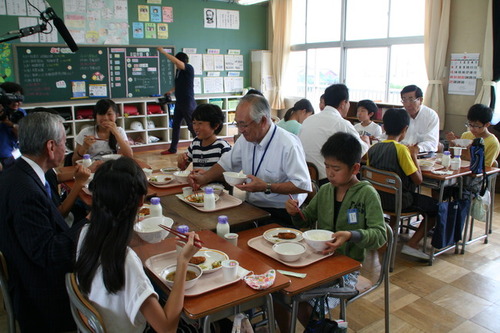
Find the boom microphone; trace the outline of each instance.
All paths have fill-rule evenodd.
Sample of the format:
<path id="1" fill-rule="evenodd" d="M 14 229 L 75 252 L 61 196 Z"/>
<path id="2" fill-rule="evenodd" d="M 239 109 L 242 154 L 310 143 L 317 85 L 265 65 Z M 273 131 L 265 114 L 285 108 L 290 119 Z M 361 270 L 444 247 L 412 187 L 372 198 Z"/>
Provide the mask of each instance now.
<path id="1" fill-rule="evenodd" d="M 49 7 L 45 11 L 48 17 L 52 18 L 53 20 L 54 25 L 58 31 L 60 35 L 71 50 L 72 52 L 76 52 L 79 49 L 70 33 L 64 23 L 62 19 L 57 16 L 57 15 L 51 7 Z"/>

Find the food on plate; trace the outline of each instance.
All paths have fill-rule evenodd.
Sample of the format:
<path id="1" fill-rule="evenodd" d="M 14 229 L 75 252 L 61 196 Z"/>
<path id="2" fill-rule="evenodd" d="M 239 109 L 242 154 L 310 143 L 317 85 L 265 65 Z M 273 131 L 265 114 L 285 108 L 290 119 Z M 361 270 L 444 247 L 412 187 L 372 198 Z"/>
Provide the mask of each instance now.
<path id="1" fill-rule="evenodd" d="M 206 261 L 206 257 L 204 256 L 193 256 L 189 262 L 190 263 L 197 265 L 204 263 Z"/>
<path id="2" fill-rule="evenodd" d="M 186 273 L 186 280 L 184 281 L 189 281 L 195 279 L 197 276 L 195 272 L 188 270 Z M 175 271 L 170 273 L 166 276 L 166 280 L 173 281 L 174 281 L 175 277 Z"/>
<path id="3" fill-rule="evenodd" d="M 146 207 L 144 207 L 140 209 L 138 213 L 140 214 L 138 215 L 142 215 L 147 216 L 145 215 L 150 215 L 150 209 Z"/>
<path id="4" fill-rule="evenodd" d="M 214 269 L 220 267 L 221 267 L 221 261 L 214 261 L 212 264 L 212 269 Z"/>
<path id="5" fill-rule="evenodd" d="M 280 232 L 277 234 L 273 236 L 276 237 L 280 239 L 294 239 L 298 236 L 295 233 L 291 232 Z"/>
<path id="6" fill-rule="evenodd" d="M 203 194 L 191 194 L 193 195 L 186 196 L 185 199 L 186 200 L 189 202 L 196 203 L 204 203 L 204 198 Z"/>

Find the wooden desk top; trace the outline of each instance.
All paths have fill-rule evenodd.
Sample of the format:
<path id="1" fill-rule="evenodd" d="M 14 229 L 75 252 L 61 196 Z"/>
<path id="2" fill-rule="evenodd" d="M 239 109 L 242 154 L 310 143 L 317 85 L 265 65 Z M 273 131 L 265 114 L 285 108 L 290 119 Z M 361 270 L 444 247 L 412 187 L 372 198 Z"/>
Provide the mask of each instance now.
<path id="1" fill-rule="evenodd" d="M 355 271 L 361 269 L 361 263 L 344 255 L 337 254 L 321 260 L 305 267 L 298 268 L 285 265 L 249 247 L 247 241 L 253 238 L 261 235 L 268 229 L 280 227 L 277 223 L 264 226 L 239 232 L 238 247 L 247 252 L 251 252 L 251 257 L 262 261 L 276 269 L 285 270 L 302 273 L 306 273 L 307 277 L 303 279 L 294 277 L 290 277 L 292 283 L 281 291 L 288 295 L 292 296 L 315 288 L 339 278 L 344 275 Z"/>
<path id="2" fill-rule="evenodd" d="M 246 302 L 280 290 L 290 285 L 290 279 L 278 272 L 274 283 L 269 289 L 259 291 L 252 289 L 242 280 L 230 285 L 209 292 L 198 296 L 189 297 L 185 297 L 184 304 L 184 311 L 186 315 L 193 319 L 197 319 L 235 305 L 241 304 Z M 257 274 L 262 274 L 274 267 L 250 255 L 247 251 L 235 246 L 208 230 L 197 232 L 206 247 L 219 250 L 225 252 L 230 258 L 238 261 L 242 267 Z M 151 244 L 145 242 L 134 236 L 131 246 L 138 255 L 143 263 L 151 256 L 170 251 L 175 250 L 175 238 L 168 238 L 159 243 Z M 162 290 L 168 293 L 169 291 L 165 284 L 146 268 L 149 275 Z"/>
<path id="3" fill-rule="evenodd" d="M 253 227 L 253 221 L 257 221 L 267 219 L 270 215 L 268 212 L 245 202 L 237 206 L 214 212 L 202 212 L 183 202 L 174 195 L 168 195 L 160 198 L 163 209 L 163 214 L 171 218 L 175 221 L 174 228 L 179 224 L 185 224 L 190 226 L 190 230 L 215 230 L 217 223 L 217 216 L 224 215 L 228 216 L 229 223 L 232 231 L 241 230 L 249 227 Z"/>

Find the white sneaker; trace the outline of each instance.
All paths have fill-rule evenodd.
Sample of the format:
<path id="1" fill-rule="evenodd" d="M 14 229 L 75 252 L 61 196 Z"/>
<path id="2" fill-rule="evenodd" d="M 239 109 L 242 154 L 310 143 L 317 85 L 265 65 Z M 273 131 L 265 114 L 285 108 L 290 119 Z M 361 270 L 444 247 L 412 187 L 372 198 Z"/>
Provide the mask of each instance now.
<path id="1" fill-rule="evenodd" d="M 429 260 L 430 256 L 427 254 L 417 249 L 411 247 L 407 245 L 403 245 L 401 252 L 401 253 L 414 257 L 425 260 Z"/>

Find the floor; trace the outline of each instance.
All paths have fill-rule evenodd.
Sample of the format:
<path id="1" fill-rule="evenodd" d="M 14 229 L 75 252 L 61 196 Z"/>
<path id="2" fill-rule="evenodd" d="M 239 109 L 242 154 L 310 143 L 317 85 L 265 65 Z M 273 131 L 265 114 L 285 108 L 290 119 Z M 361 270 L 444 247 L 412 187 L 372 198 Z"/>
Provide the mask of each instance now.
<path id="1" fill-rule="evenodd" d="M 417 261 L 398 252 L 394 273 L 390 273 L 391 332 L 500 332 L 500 258 L 500 195 L 496 195 L 495 212 L 493 220 L 493 231 L 486 245 L 481 241 L 468 245 L 464 255 L 456 254 L 451 250 L 437 257 L 432 266 Z M 384 332 L 383 287 L 348 305 L 348 332 Z M 136 157 L 148 163 L 155 169 L 176 165 L 176 155 L 160 155 L 160 150 L 135 153 Z M 372 255 L 365 260 L 362 275 L 370 278 L 378 273 L 378 256 Z M 2 307 L 0 307 L 0 332 L 6 332 L 6 317 Z M 409 236 L 404 234 L 399 237 L 399 248 Z M 474 231 L 479 231 L 485 224 L 478 222 Z M 303 327 L 298 327 L 296 332 L 303 332 Z"/>

